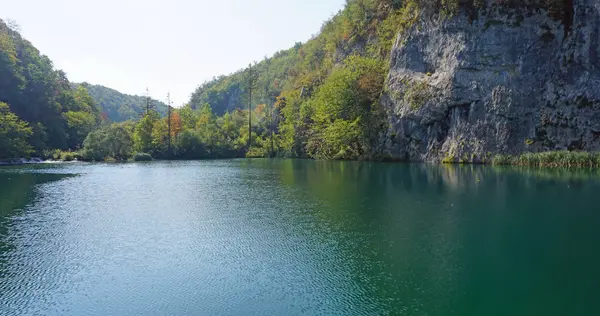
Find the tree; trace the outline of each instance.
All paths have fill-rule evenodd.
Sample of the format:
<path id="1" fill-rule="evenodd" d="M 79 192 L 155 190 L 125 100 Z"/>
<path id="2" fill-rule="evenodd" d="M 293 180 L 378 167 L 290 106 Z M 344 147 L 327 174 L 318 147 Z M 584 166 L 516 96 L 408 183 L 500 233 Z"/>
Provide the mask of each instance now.
<path id="1" fill-rule="evenodd" d="M 0 102 L 0 158 L 17 158 L 27 156 L 32 152 L 32 148 L 27 141 L 32 134 L 32 130 L 28 123 L 23 121 L 16 115 L 10 111 L 9 107 L 6 103 Z"/>
<path id="2" fill-rule="evenodd" d="M 252 96 L 253 92 L 256 88 L 259 76 L 255 61 L 254 65 L 250 63 L 248 67 L 245 71 L 245 84 L 248 95 L 248 145 L 247 143 L 248 150 L 251 146 L 252 124 Z"/>
<path id="3" fill-rule="evenodd" d="M 183 129 L 183 125 L 181 117 L 179 113 L 180 112 L 175 112 L 171 114 L 171 137 L 175 138 L 176 141 L 178 136 L 180 134 Z"/>
<path id="4" fill-rule="evenodd" d="M 137 124 L 135 128 L 133 139 L 134 139 L 134 147 L 136 151 L 150 153 L 153 148 L 152 144 L 153 140 L 152 134 L 155 123 L 159 120 L 158 114 L 154 111 L 150 111 L 148 115 L 144 116 Z"/>
<path id="5" fill-rule="evenodd" d="M 8 18 L 6 21 L 7 26 L 13 31 L 17 33 L 21 32 L 21 28 L 19 24 L 13 19 Z"/>
<path id="6" fill-rule="evenodd" d="M 204 144 L 201 138 L 198 133 L 192 130 L 184 130 L 179 137 L 176 142 L 176 152 L 177 156 L 186 159 L 197 159 L 206 157 L 207 153 L 205 149 Z"/>
<path id="7" fill-rule="evenodd" d="M 109 157 L 119 160 L 126 160 L 132 156 L 133 144 L 130 133 L 127 128 L 126 124 L 112 124 L 112 125 L 101 128 L 94 131 L 89 134 L 84 141 L 84 146 L 82 152 L 84 158 L 91 160 L 101 161 Z"/>
<path id="8" fill-rule="evenodd" d="M 180 108 L 178 112 L 180 116 L 182 123 L 182 128 L 185 129 L 193 129 L 196 125 L 198 118 L 196 112 L 192 109 L 190 105 L 187 105 L 181 108 Z"/>
<path id="9" fill-rule="evenodd" d="M 105 145 L 106 134 L 108 127 L 104 128 L 98 129 L 88 134 L 86 138 L 83 143 L 83 147 L 82 154 L 85 159 L 95 161 L 103 161 L 108 155 L 108 150 Z"/>
<path id="10" fill-rule="evenodd" d="M 379 60 L 356 56 L 352 56 L 345 61 L 344 66 L 334 70 L 317 92 L 312 100 L 314 111 L 311 115 L 315 123 L 311 126 L 312 138 L 307 145 L 307 150 L 312 157 L 320 159 L 358 159 L 370 154 L 371 143 L 375 136 L 372 132 L 378 129 L 377 114 L 379 109 L 375 107 L 383 86 L 384 78 L 384 68 Z"/>
<path id="11" fill-rule="evenodd" d="M 149 116 L 154 110 L 154 106 L 152 98 L 150 96 L 149 90 L 150 89 L 146 88 L 146 95 L 145 110 L 143 114 L 143 116 Z"/>
<path id="12" fill-rule="evenodd" d="M 168 128 L 167 129 L 168 154 L 172 153 L 171 152 L 171 139 L 172 135 L 171 131 L 172 115 L 172 108 L 171 104 L 170 93 L 168 93 L 167 96 L 167 104 L 168 108 L 167 121 Z"/>
<path id="13" fill-rule="evenodd" d="M 168 119 L 164 118 L 155 122 L 152 131 L 152 149 L 145 152 L 151 152 L 164 158 L 168 157 L 170 155 L 169 140 L 170 136 L 168 132 Z"/>
<path id="14" fill-rule="evenodd" d="M 109 155 L 117 160 L 127 160 L 131 156 L 132 150 L 132 143 L 130 135 L 124 127 L 120 125 L 116 125 L 111 127 L 108 131 L 106 140 L 106 145 Z"/>
<path id="15" fill-rule="evenodd" d="M 82 111 L 70 111 L 62 114 L 67 124 L 68 130 L 67 128 L 68 146 L 71 148 L 77 148 L 81 146 L 83 141 L 90 132 L 92 131 L 96 124 L 96 117 L 92 114 L 88 112 Z"/>

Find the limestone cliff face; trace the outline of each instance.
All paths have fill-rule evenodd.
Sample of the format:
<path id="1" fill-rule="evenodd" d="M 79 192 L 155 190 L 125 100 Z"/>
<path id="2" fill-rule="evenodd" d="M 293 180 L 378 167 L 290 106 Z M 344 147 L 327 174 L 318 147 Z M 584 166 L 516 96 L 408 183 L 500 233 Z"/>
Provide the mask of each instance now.
<path id="1" fill-rule="evenodd" d="M 600 150 L 600 0 L 575 0 L 568 21 L 571 27 L 553 19 L 546 12 L 490 7 L 475 18 L 463 14 L 450 18 L 424 19 L 408 31 L 398 37 L 392 53 L 391 67 L 383 100 L 390 126 L 385 134 L 385 150 L 391 157 L 416 161 L 436 161 L 447 160 L 477 162 L 484 161 L 499 153 L 508 154 L 564 149 L 575 150 Z"/>

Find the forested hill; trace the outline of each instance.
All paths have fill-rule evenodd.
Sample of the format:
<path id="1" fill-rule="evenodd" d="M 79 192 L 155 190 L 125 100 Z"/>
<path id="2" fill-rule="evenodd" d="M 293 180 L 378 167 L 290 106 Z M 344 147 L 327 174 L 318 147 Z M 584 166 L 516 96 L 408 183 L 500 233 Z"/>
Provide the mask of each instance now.
<path id="1" fill-rule="evenodd" d="M 251 143 L 271 146 L 262 152 L 286 156 L 325 159 L 385 159 L 441 162 L 489 162 L 495 155 L 545 152 L 554 150 L 595 151 L 600 148 L 600 91 L 597 87 L 600 80 L 599 50 L 600 0 L 346 0 L 346 7 L 324 24 L 319 33 L 306 42 L 280 52 L 252 67 L 259 75 L 258 80 L 248 80 L 253 72 L 244 70 L 203 83 L 191 96 L 190 109 L 210 109 L 218 115 L 250 105 L 260 112 L 267 108 L 266 133 L 259 120 L 253 120 L 258 138 Z M 249 102 L 250 89 L 254 98 Z"/>
<path id="2" fill-rule="evenodd" d="M 145 96 L 131 95 L 125 94 L 113 89 L 99 85 L 94 85 L 87 83 L 75 84 L 80 85 L 86 88 L 89 94 L 93 99 L 100 112 L 112 122 L 123 122 L 129 120 L 137 120 L 145 110 L 147 99 Z M 167 105 L 160 101 L 151 98 L 151 103 L 156 111 L 162 116 L 166 116 L 167 110 Z"/>
<path id="3" fill-rule="evenodd" d="M 31 154 L 38 154 L 47 149 L 72 149 L 80 147 L 87 134 L 100 123 L 100 114 L 93 101 L 84 87 L 73 88 L 63 71 L 54 69 L 52 61 L 46 56 L 41 54 L 30 42 L 26 40 L 16 31 L 0 20 L 0 158 L 22 157 Z"/>
<path id="4" fill-rule="evenodd" d="M 306 48 L 302 50 L 303 44 L 298 42 L 293 48 L 277 52 L 270 58 L 264 60 L 255 65 L 255 70 L 260 74 L 256 86 L 257 88 L 253 100 L 255 104 L 266 104 L 273 103 L 284 88 L 291 89 L 293 86 L 290 81 L 290 76 L 296 74 Z M 191 97 L 190 106 L 195 109 L 201 108 L 205 104 L 209 104 L 215 114 L 220 115 L 233 110 L 246 107 L 247 97 L 246 95 L 247 91 L 244 82 L 244 70 L 240 70 L 228 76 L 222 75 L 204 83 L 195 90 Z M 291 68 L 296 68 L 296 72 L 288 72 Z"/>
<path id="5" fill-rule="evenodd" d="M 274 120 L 278 122 L 273 143 L 278 155 L 292 157 L 308 157 L 320 159 L 377 159 L 380 155 L 374 147 L 384 124 L 382 119 L 383 109 L 378 105 L 388 71 L 390 54 L 398 33 L 407 28 L 418 18 L 418 6 L 421 1 L 411 0 L 404 1 L 392 0 L 348 0 L 345 8 L 324 24 L 319 33 L 305 43 L 299 43 L 288 49 L 277 52 L 270 58 L 260 61 L 253 68 L 260 74 L 254 85 L 252 108 L 262 109 L 259 105 L 264 104 L 268 108 L 276 107 Z M 248 85 L 244 69 L 231 75 L 219 77 L 200 85 L 192 95 L 189 106 L 193 109 L 202 109 L 208 104 L 214 113 L 219 115 L 247 105 Z"/>

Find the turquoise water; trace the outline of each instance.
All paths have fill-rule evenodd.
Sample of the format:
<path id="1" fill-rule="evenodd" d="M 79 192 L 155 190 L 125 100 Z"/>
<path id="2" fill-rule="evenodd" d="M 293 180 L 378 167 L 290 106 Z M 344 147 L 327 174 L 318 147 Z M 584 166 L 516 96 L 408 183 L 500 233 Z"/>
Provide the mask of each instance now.
<path id="1" fill-rule="evenodd" d="M 0 168 L 0 315 L 599 315 L 600 257 L 597 242 L 600 238 L 600 177 L 599 172 L 501 168 L 477 166 L 460 167 L 347 162 L 324 162 L 293 160 L 234 160 L 191 162 L 158 162 L 134 164 L 69 164 Z"/>

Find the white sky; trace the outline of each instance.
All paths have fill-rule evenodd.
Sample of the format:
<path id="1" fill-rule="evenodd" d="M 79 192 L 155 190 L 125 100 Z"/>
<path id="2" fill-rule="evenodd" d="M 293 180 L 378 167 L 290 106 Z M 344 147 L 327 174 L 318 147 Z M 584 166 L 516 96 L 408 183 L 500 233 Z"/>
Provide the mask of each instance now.
<path id="1" fill-rule="evenodd" d="M 259 61 L 279 50 L 290 48 L 296 42 L 305 41 L 318 32 L 322 23 L 343 7 L 345 0 L 94 0 L 0 0 L 1 18 L 14 20 L 21 26 L 21 34 L 55 63 L 55 68 L 64 70 L 72 82 L 86 82 L 107 86 L 125 93 L 143 95 L 147 86 L 153 97 L 164 101 L 169 90 L 174 104 L 178 106 L 188 101 L 190 95 L 199 84 L 221 74 L 228 74 L 246 66 L 253 60 Z"/>

